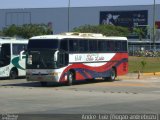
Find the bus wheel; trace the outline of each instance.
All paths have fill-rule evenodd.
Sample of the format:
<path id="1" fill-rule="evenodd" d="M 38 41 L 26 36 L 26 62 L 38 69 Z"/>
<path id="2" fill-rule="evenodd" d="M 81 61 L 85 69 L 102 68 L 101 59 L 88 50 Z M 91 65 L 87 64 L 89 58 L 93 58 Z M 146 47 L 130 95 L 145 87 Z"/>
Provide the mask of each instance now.
<path id="1" fill-rule="evenodd" d="M 47 86 L 47 82 L 40 82 L 41 84 L 41 86 L 46 87 Z"/>
<path id="2" fill-rule="evenodd" d="M 18 73 L 16 69 L 11 69 L 10 74 L 10 79 L 16 79 L 18 77 Z"/>
<path id="3" fill-rule="evenodd" d="M 112 68 L 111 71 L 109 78 L 109 81 L 114 81 L 116 77 L 116 72 L 114 68 Z"/>
<path id="4" fill-rule="evenodd" d="M 73 84 L 74 78 L 74 73 L 71 71 L 69 71 L 67 77 L 67 85 L 70 86 Z"/>

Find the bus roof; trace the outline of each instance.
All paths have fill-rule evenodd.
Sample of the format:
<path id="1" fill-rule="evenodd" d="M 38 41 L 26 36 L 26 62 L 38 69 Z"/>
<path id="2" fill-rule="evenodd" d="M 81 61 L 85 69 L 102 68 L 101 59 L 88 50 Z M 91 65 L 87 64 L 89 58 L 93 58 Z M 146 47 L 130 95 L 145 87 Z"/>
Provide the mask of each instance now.
<path id="1" fill-rule="evenodd" d="M 71 32 L 69 33 L 64 33 L 53 35 L 47 35 L 39 36 L 35 36 L 31 38 L 32 40 L 37 39 L 58 39 L 71 38 L 75 38 L 86 39 L 90 40 L 88 39 L 102 39 L 103 41 L 103 39 L 107 40 L 105 39 L 114 40 L 127 40 L 127 38 L 126 37 L 122 37 L 110 36 L 105 36 L 101 34 L 95 33 L 78 33 L 72 32 L 74 33 Z"/>
<path id="2" fill-rule="evenodd" d="M 27 44 L 28 43 L 28 39 L 19 39 L 7 37 L 3 37 L 3 39 L 1 36 L 0 40 L 0 44 L 9 43 L 26 43 Z"/>

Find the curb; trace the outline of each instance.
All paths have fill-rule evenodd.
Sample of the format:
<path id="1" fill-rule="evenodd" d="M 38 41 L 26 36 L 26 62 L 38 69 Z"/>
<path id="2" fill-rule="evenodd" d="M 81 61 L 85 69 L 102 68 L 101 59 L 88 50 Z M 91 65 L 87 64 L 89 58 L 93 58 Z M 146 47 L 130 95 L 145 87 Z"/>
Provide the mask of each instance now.
<path id="1" fill-rule="evenodd" d="M 154 72 L 152 73 L 143 73 L 141 74 L 145 76 L 152 75 L 160 75 L 160 72 Z"/>
<path id="2" fill-rule="evenodd" d="M 137 73 L 129 73 L 126 75 L 119 76 L 116 78 L 121 79 L 145 79 L 147 77 L 154 77 L 158 76 L 159 77 L 160 76 L 160 72 L 153 72 L 149 73 L 139 73 L 141 74 Z"/>

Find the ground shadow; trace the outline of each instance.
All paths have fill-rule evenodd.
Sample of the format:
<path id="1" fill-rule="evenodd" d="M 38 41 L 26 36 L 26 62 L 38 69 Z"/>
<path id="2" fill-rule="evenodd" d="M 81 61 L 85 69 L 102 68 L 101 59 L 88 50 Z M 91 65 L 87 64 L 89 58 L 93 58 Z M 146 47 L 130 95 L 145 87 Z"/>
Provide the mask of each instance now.
<path id="1" fill-rule="evenodd" d="M 14 83 L 2 85 L 0 86 L 13 86 L 28 87 L 62 87 L 67 86 L 66 83 L 62 83 L 48 82 L 46 86 L 41 86 L 41 83 L 39 82 L 23 82 L 25 83 L 21 82 L 23 83 Z M 107 82 L 111 83 L 109 82 L 115 82 L 113 81 L 108 81 L 101 79 L 96 80 L 98 79 L 86 79 L 88 80 L 74 81 L 72 86 L 83 85 L 99 83 Z M 115 81 L 122 81 L 120 79 L 116 79 Z"/>

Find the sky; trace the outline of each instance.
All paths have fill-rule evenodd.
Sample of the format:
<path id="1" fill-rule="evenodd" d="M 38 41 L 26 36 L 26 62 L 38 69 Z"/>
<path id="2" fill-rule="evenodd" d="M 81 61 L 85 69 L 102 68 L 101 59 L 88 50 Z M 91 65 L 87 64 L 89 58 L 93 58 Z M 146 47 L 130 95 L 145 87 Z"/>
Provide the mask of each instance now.
<path id="1" fill-rule="evenodd" d="M 8 9 L 25 8 L 45 8 L 62 7 L 68 7 L 69 0 L 0 0 L 0 9 Z M 154 1 L 154 0 L 74 0 L 70 0 L 70 6 L 73 7 L 81 7 L 98 6 L 114 6 L 131 5 L 153 5 Z M 160 0 L 155 0 L 156 4 L 160 4 Z"/>

